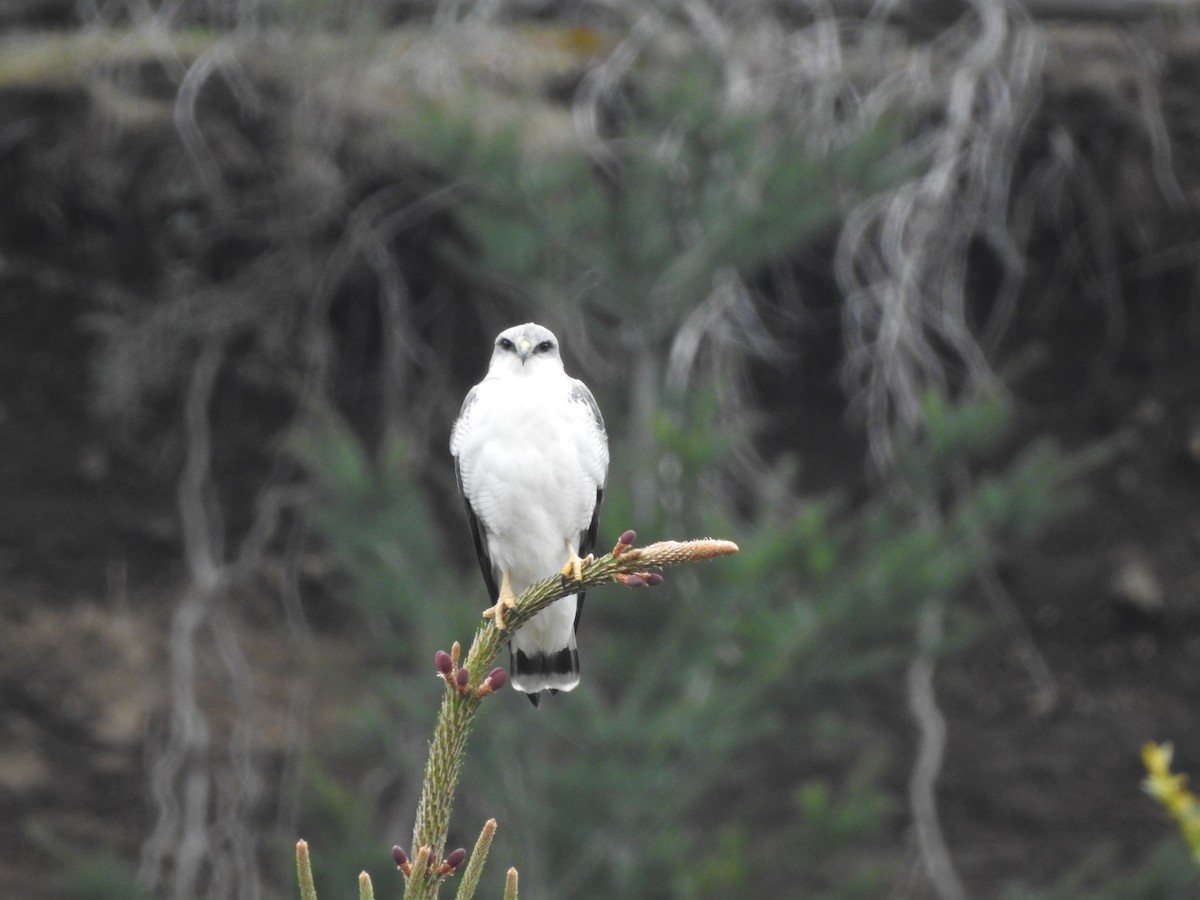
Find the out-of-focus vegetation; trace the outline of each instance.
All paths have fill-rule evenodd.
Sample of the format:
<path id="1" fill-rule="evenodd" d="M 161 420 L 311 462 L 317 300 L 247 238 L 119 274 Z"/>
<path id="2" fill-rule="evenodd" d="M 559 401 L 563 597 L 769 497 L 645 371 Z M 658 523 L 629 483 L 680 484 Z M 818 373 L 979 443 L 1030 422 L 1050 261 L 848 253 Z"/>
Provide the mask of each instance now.
<path id="1" fill-rule="evenodd" d="M 1171 773 L 1172 744 L 1159 745 L 1149 741 L 1143 749 L 1143 761 L 1148 774 L 1143 783 L 1144 789 L 1161 804 L 1175 822 L 1195 862 L 1200 866 L 1200 799 L 1186 787 L 1188 775 Z"/>
<path id="2" fill-rule="evenodd" d="M 839 209 L 886 185 L 898 128 L 872 121 L 831 148 L 803 139 L 813 122 L 790 96 L 753 95 L 734 107 L 713 53 L 694 48 L 673 58 L 647 46 L 646 62 L 595 102 L 615 133 L 577 151 L 530 162 L 517 124 L 485 135 L 470 108 L 461 120 L 429 108 L 417 146 L 462 187 L 455 213 L 467 240 L 453 244 L 453 266 L 503 283 L 543 320 L 563 323 L 607 346 L 609 362 L 626 359 L 625 396 L 609 416 L 615 461 L 605 520 L 670 537 L 697 532 L 729 536 L 745 548 L 741 557 L 703 576 L 682 572 L 670 598 L 591 604 L 583 644 L 590 688 L 554 706 L 552 732 L 531 726 L 528 715 L 486 716 L 474 741 L 487 751 L 463 793 L 519 835 L 515 861 L 535 894 L 550 896 L 725 896 L 767 884 L 774 891 L 872 897 L 893 877 L 896 860 L 880 849 L 843 879 L 832 874 L 862 841 L 879 840 L 899 813 L 872 782 L 870 759 L 853 760 L 846 784 L 806 779 L 778 813 L 786 827 L 763 830 L 764 806 L 774 806 L 772 760 L 789 755 L 788 741 L 816 739 L 804 722 L 806 712 L 824 729 L 850 728 L 822 693 L 904 665 L 915 654 L 914 617 L 921 605 L 950 599 L 980 565 L 991 564 L 992 540 L 1007 528 L 1032 534 L 1052 507 L 1061 465 L 1037 452 L 994 479 L 964 480 L 973 454 L 989 449 L 999 435 L 996 402 L 953 413 L 931 395 L 926 439 L 904 448 L 899 494 L 839 513 L 830 504 L 792 497 L 784 472 L 718 489 L 751 436 L 729 357 L 722 366 L 668 368 L 681 331 L 689 328 L 697 345 L 734 330 L 724 303 L 754 322 L 745 289 L 723 292 L 833 220 Z M 428 659 L 452 621 L 434 598 L 478 593 L 421 575 L 452 570 L 429 545 L 429 515 L 407 485 L 402 438 L 385 439 L 376 469 L 348 434 L 324 427 L 306 438 L 304 458 L 325 489 L 316 521 L 356 586 L 352 595 L 400 652 L 388 669 Z M 406 703 L 387 718 L 411 719 L 416 711 Z M 393 694 L 410 699 L 414 691 L 398 684 Z M 740 798 L 719 816 L 723 796 Z"/>
<path id="3" fill-rule="evenodd" d="M 480 718 L 462 792 L 468 809 L 493 811 L 510 837 L 501 840 L 535 896 L 730 896 L 762 890 L 824 897 L 875 897 L 895 876 L 900 860 L 887 843 L 902 814 L 876 781 L 881 760 L 869 749 L 856 750 L 841 774 L 808 777 L 781 793 L 778 780 L 796 741 L 830 746 L 864 724 L 839 710 L 838 699 L 864 679 L 902 670 L 914 653 L 914 618 L 924 603 L 952 598 L 978 567 L 991 561 L 995 542 L 1009 531 L 1031 536 L 1056 507 L 1065 463 L 1039 449 L 963 491 L 954 482 L 976 454 L 987 450 L 1003 414 L 995 407 L 934 411 L 929 442 L 904 448 L 915 490 L 896 499 L 884 494 L 852 512 L 830 503 L 784 501 L 756 521 L 740 518 L 715 495 L 696 503 L 706 532 L 731 536 L 742 553 L 703 572 L 668 573 L 673 589 L 624 597 L 613 587 L 589 603 L 581 639 L 588 686 L 539 712 L 489 706 Z M 402 454 L 389 445 L 376 468 L 345 430 L 324 428 L 304 441 L 304 458 L 324 487 L 315 512 L 375 636 L 390 647 L 386 671 L 405 673 L 379 685 L 386 721 L 421 721 L 420 697 L 431 720 L 428 663 L 436 646 L 471 629 L 477 604 L 449 611 L 430 597 L 477 597 L 473 582 L 453 586 L 440 574 L 456 570 L 446 551 L 428 546 L 428 513 L 412 495 Z M 969 617 L 944 640 L 943 652 L 963 643 Z M 669 536 L 688 526 L 664 514 L 660 527 Z M 628 507 L 627 488 L 615 484 L 616 508 Z M 939 497 L 946 503 L 934 521 L 926 513 Z"/>
<path id="4" fill-rule="evenodd" d="M 594 591 L 580 626 L 583 685 L 534 711 L 510 692 L 488 702 L 473 736 L 450 845 L 469 845 L 485 818 L 500 820 L 485 891 L 516 864 L 525 897 L 954 897 L 958 878 L 933 798 L 946 749 L 937 700 L 983 637 L 1002 631 L 1036 689 L 1033 717 L 1054 715 L 1058 690 L 1003 585 L 1013 566 L 1079 498 L 1076 479 L 1117 456 L 1128 441 L 1066 452 L 1031 436 L 1021 397 L 1069 398 L 1084 379 L 1047 364 L 1064 332 L 1096 382 L 1110 377 L 1118 347 L 1155 366 L 1198 307 L 1187 248 L 1198 229 L 1165 116 L 1191 97 L 1155 94 L 1159 57 L 1100 100 L 1068 40 L 1046 54 L 1053 29 L 1006 5 L 965 1 L 950 14 L 768 4 L 562 5 L 532 24 L 520 4 L 93 4 L 58 13 L 77 31 L 8 37 L 1 57 L 0 278 L 31 333 L 57 335 L 69 318 L 90 366 L 54 385 L 104 422 L 103 447 L 86 455 L 89 476 L 130 497 L 119 537 L 169 568 L 182 588 L 160 604 L 162 693 L 145 739 L 145 834 L 122 835 L 126 872 L 105 848 L 73 869 L 69 894 L 184 898 L 290 896 L 294 839 L 311 841 L 320 896 L 344 896 L 363 868 L 383 895 L 397 879 L 385 848 L 409 835 L 440 688 L 432 653 L 470 635 L 485 604 L 446 449 L 450 423 L 501 327 L 535 318 L 559 332 L 571 371 L 588 379 L 605 411 L 613 453 L 601 542 L 632 526 L 645 539 L 721 535 L 743 548 L 718 566 L 674 572 L 657 592 Z M 1051 865 L 1034 885 L 1019 865 L 987 886 L 987 897 L 1185 898 L 1195 893 L 1195 873 L 1173 848 L 1142 862 L 1097 849 Z M 1038 100 L 1048 88 L 1096 102 L 1096 122 L 1075 121 L 1080 102 L 1049 121 Z M 1161 317 L 1132 315 L 1126 293 L 1161 299 Z M 1113 134 L 1128 161 L 1097 172 Z M 1008 784 L 957 786 L 991 804 Z M 1154 197 L 1171 210 L 1171 227 L 1146 213 Z M 12 405 L 18 419 L 50 391 Z M 834 458 L 812 488 L 821 451 Z"/>

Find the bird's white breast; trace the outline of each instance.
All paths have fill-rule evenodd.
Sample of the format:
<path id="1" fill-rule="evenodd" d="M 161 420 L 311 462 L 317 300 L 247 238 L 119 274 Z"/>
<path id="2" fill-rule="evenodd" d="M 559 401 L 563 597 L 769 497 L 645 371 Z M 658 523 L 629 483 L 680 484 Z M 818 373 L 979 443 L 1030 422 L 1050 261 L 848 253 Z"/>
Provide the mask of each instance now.
<path id="1" fill-rule="evenodd" d="M 489 378 L 477 385 L 475 403 L 455 428 L 454 442 L 465 494 L 487 532 L 489 550 L 495 569 L 511 573 L 514 589 L 519 593 L 523 587 L 556 571 L 566 560 L 566 544 L 577 545 L 580 533 L 588 527 L 595 505 L 597 488 L 604 482 L 608 451 L 584 404 L 570 401 L 571 380 L 560 371 L 533 377 Z"/>

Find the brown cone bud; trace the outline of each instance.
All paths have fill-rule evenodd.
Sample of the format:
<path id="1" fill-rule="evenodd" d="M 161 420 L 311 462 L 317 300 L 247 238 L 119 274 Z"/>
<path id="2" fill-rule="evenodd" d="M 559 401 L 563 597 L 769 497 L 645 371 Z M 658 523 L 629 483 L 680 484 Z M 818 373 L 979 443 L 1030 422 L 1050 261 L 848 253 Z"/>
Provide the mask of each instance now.
<path id="1" fill-rule="evenodd" d="M 391 851 L 392 857 L 397 867 L 402 867 L 408 864 L 409 861 L 406 852 L 399 846 L 393 846 Z"/>
<path id="2" fill-rule="evenodd" d="M 435 666 L 440 675 L 447 677 L 453 672 L 453 664 L 450 654 L 443 650 L 438 650 L 435 655 Z"/>

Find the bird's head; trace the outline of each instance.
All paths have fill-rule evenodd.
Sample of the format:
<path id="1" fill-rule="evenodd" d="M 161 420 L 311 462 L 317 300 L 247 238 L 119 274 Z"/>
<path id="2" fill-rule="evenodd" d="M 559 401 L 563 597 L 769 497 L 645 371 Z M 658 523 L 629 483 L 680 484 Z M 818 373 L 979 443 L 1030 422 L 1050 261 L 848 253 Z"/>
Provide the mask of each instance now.
<path id="1" fill-rule="evenodd" d="M 533 322 L 511 327 L 496 337 L 489 373 L 503 372 L 516 374 L 534 372 L 546 366 L 562 368 L 558 340 L 550 330 Z"/>

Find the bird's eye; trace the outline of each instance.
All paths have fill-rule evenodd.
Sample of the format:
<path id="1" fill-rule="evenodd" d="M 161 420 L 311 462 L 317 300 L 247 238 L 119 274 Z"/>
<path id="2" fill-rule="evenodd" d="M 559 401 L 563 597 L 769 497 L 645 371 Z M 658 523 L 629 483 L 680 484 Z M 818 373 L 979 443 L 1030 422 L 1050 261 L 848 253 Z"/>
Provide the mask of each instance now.
<path id="1" fill-rule="evenodd" d="M 514 346 L 510 339 L 501 337 L 497 342 L 497 346 L 506 351 L 512 350 Z"/>
<path id="2" fill-rule="evenodd" d="M 537 347 L 537 351 L 542 353 L 551 351 L 553 348 L 552 342 L 547 340 L 540 343 Z"/>

